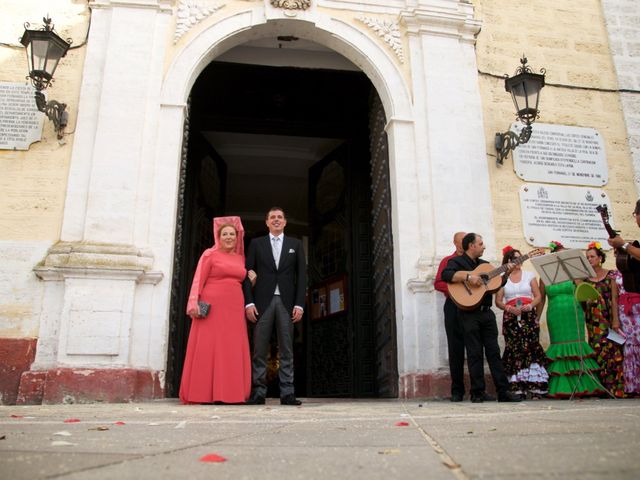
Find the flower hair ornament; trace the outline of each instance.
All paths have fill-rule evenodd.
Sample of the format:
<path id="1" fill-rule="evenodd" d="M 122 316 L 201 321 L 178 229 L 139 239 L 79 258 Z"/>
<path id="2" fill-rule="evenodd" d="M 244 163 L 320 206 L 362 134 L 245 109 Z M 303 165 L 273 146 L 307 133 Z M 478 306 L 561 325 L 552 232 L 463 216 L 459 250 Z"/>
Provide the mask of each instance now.
<path id="1" fill-rule="evenodd" d="M 558 241 L 552 240 L 549 244 L 550 251 L 553 253 L 554 252 L 561 248 L 565 248 L 564 247 L 562 243 Z"/>
<path id="2" fill-rule="evenodd" d="M 502 249 L 502 252 L 503 256 L 507 254 L 509 252 L 515 249 L 512 246 L 508 245 Z"/>
<path id="3" fill-rule="evenodd" d="M 592 241 L 592 242 L 588 244 L 587 249 L 588 250 L 592 249 L 601 250 L 602 248 L 601 243 L 596 241 Z"/>

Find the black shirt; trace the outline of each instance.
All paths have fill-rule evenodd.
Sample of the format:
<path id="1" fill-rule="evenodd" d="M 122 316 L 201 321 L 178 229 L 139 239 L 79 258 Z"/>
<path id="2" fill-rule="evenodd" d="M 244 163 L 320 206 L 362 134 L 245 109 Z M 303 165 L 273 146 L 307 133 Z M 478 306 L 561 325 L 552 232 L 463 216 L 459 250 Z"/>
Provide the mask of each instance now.
<path id="1" fill-rule="evenodd" d="M 442 279 L 448 283 L 452 283 L 452 279 L 455 273 L 459 271 L 465 271 L 472 272 L 478 265 L 489 262 L 481 259 L 473 259 L 465 253 L 462 255 L 451 258 L 442 272 Z M 483 306 L 492 306 L 492 294 L 487 293 L 483 298 L 478 307 Z"/>

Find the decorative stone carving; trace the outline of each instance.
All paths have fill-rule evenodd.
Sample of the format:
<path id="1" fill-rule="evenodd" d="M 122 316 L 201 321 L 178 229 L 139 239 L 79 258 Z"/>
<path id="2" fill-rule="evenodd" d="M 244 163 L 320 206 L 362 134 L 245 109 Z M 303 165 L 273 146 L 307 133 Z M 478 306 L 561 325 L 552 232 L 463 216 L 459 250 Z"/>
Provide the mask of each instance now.
<path id="1" fill-rule="evenodd" d="M 176 16 L 177 17 L 174 38 L 174 45 L 183 36 L 195 25 L 225 6 L 225 4 L 212 3 L 210 0 L 179 0 L 177 5 Z"/>
<path id="2" fill-rule="evenodd" d="M 281 8 L 287 10 L 305 10 L 311 6 L 311 0 L 270 0 L 271 5 L 276 8 Z"/>
<path id="3" fill-rule="evenodd" d="M 407 285 L 409 289 L 412 293 L 426 293 L 434 291 L 434 284 L 438 265 L 441 259 L 436 262 L 436 259 L 430 259 L 423 256 L 418 259 L 417 266 L 418 277 L 414 278 L 408 280 Z"/>
<path id="4" fill-rule="evenodd" d="M 34 268 L 35 273 L 41 280 L 60 281 L 69 277 L 119 279 L 132 280 L 139 283 L 157 284 L 163 277 L 162 272 L 152 270 L 154 258 L 151 253 L 133 246 L 125 245 L 96 244 L 77 242 L 59 242 L 50 248 L 46 257 L 41 263 Z"/>
<path id="5" fill-rule="evenodd" d="M 370 17 L 361 16 L 356 18 L 358 20 L 366 25 L 376 32 L 378 36 L 382 38 L 393 50 L 401 63 L 404 63 L 404 57 L 399 24 L 396 22 Z"/>

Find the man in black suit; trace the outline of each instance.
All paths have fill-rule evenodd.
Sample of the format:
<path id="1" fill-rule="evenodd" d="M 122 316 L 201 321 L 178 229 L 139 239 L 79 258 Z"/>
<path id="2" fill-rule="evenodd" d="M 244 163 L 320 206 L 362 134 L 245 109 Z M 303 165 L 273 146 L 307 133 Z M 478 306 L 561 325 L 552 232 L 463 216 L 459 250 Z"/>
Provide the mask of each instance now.
<path id="1" fill-rule="evenodd" d="M 293 343 L 294 324 L 302 319 L 306 287 L 306 263 L 302 242 L 296 238 L 285 237 L 283 232 L 287 222 L 284 211 L 279 207 L 272 207 L 267 213 L 266 224 L 269 229 L 269 235 L 251 240 L 246 259 L 246 269 L 256 271 L 257 277 L 253 290 L 247 280 L 244 284 L 245 310 L 247 319 L 254 324 L 254 350 L 252 360 L 252 394 L 247 404 L 264 404 L 267 390 L 266 379 L 267 356 L 274 324 L 276 328 L 280 358 L 279 376 L 281 405 L 301 405 L 300 401 L 296 399 L 294 388 Z"/>
<path id="2" fill-rule="evenodd" d="M 463 334 L 467 355 L 467 361 L 471 385 L 471 400 L 474 404 L 496 399 L 485 392 L 484 366 L 484 356 L 486 356 L 497 392 L 499 402 L 518 402 L 522 399 L 509 391 L 509 383 L 503 369 L 498 342 L 498 331 L 495 315 L 491 309 L 493 302 L 492 293 L 486 293 L 478 305 L 471 310 L 458 309 L 458 320 L 463 330 Z M 442 273 L 441 278 L 448 283 L 464 283 L 473 287 L 481 287 L 484 281 L 480 275 L 473 273 L 478 266 L 487 262 L 480 258 L 485 251 L 485 247 L 481 236 L 474 233 L 467 233 L 462 240 L 463 255 L 451 257 Z M 513 268 L 513 264 L 509 264 L 503 278 L 504 286 Z"/>

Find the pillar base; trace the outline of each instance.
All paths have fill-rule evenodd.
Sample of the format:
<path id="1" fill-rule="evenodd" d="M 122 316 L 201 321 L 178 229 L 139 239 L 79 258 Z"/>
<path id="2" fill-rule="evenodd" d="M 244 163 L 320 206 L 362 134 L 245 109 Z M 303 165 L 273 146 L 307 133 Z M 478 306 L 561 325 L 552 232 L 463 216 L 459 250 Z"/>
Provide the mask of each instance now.
<path id="1" fill-rule="evenodd" d="M 55 368 L 50 370 L 25 372 L 21 375 L 16 404 L 21 405 L 71 403 L 92 403 L 96 402 L 113 403 L 118 403 L 151 400 L 164 397 L 164 390 L 161 380 L 161 372 L 148 370 L 126 369 Z"/>
<path id="2" fill-rule="evenodd" d="M 400 387 L 399 398 L 449 398 L 451 395 L 451 382 L 449 372 L 441 372 L 417 373 L 404 374 L 400 378 Z M 491 394 L 495 394 L 495 390 L 492 378 L 490 375 L 485 374 L 486 391 Z M 470 382 L 468 374 L 465 374 L 465 382 L 466 394 L 469 395 L 469 388 Z"/>

